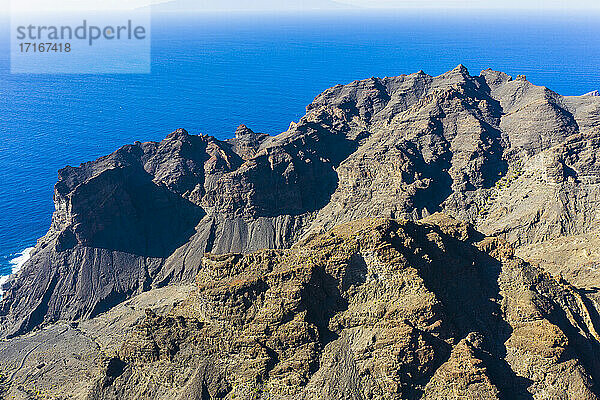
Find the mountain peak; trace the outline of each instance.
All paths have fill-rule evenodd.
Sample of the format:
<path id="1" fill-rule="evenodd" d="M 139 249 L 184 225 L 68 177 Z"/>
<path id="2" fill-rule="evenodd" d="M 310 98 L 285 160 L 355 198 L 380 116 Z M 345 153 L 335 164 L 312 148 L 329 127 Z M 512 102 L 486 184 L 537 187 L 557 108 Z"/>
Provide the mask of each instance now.
<path id="1" fill-rule="evenodd" d="M 177 129 L 168 135 L 167 134 L 167 139 L 179 139 L 183 138 L 188 137 L 190 136 L 187 130 L 183 129 L 184 128 L 181 128 Z"/>
<path id="2" fill-rule="evenodd" d="M 468 71 L 467 67 L 462 64 L 457 65 L 452 71 L 454 72 L 458 72 L 462 74 L 469 75 L 469 71 Z"/>
<path id="3" fill-rule="evenodd" d="M 235 137 L 238 138 L 242 136 L 254 134 L 254 131 L 243 124 L 240 124 L 237 128 L 235 132 Z"/>

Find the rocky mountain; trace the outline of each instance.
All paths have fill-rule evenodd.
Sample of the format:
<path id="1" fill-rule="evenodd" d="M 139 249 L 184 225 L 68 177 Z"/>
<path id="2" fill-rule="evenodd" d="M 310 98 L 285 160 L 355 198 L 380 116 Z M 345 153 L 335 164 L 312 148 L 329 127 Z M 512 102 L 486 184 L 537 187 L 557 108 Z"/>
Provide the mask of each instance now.
<path id="1" fill-rule="evenodd" d="M 261 250 L 247 254 L 208 254 L 200 264 L 194 288 L 172 285 L 144 293 L 78 326 L 59 323 L 0 344 L 0 369 L 12 371 L 2 385 L 6 398 L 156 399 L 529 399 L 536 398 L 596 399 L 600 347 L 595 310 L 573 286 L 515 257 L 511 245 L 500 239 L 481 235 L 467 224 L 437 213 L 419 222 L 363 218 L 301 241 L 288 250 Z"/>
<path id="2" fill-rule="evenodd" d="M 600 179 L 600 98 L 593 96 L 565 97 L 525 80 L 487 69 L 475 77 L 461 66 L 436 78 L 422 72 L 391 78 L 373 78 L 331 88 L 316 97 L 303 117 L 278 136 L 265 135 L 240 125 L 233 138 L 225 141 L 179 129 L 160 142 L 134 143 L 95 161 L 61 170 L 54 194 L 56 208 L 48 234 L 40 239 L 27 264 L 8 284 L 0 309 L 0 335 L 10 339 L 3 352 L 20 367 L 9 380 L 11 389 L 26 366 L 9 355 L 44 334 L 57 336 L 64 328 L 92 350 L 94 360 L 84 371 L 105 371 L 97 386 L 77 389 L 104 398 L 302 398 L 513 398 L 596 398 L 596 289 L 581 284 L 582 292 L 557 275 L 564 264 L 547 264 L 539 254 L 554 239 L 591 236 L 599 223 Z M 150 309 L 163 298 L 148 299 L 147 293 L 168 293 L 196 282 L 194 293 L 170 310 L 132 318 L 122 306 L 142 297 Z M 129 319 L 125 343 L 97 343 L 102 318 Z M 61 321 L 74 321 L 89 328 L 73 328 Z M 514 257 L 512 248 L 535 267 Z M 109 366 L 98 367 L 110 352 Z"/>

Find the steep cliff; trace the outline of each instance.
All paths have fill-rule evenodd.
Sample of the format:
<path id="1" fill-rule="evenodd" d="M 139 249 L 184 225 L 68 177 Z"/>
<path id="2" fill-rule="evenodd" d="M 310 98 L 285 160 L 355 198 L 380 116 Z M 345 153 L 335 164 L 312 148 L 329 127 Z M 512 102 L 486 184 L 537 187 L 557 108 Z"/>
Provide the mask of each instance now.
<path id="1" fill-rule="evenodd" d="M 196 293 L 165 316 L 150 315 L 130 333 L 117 354 L 124 364 L 123 374 L 103 388 L 98 387 L 98 398 L 201 398 L 244 398 L 298 399 L 537 398 L 593 399 L 599 337 L 578 292 L 514 257 L 511 247 L 494 238 L 484 238 L 467 225 L 437 214 L 418 223 L 384 220 L 361 220 L 340 226 L 296 245 L 289 251 L 263 251 L 246 255 L 207 256 L 198 275 Z M 132 383 L 145 389 L 132 394 Z"/>
<path id="2" fill-rule="evenodd" d="M 461 399 L 596 399 L 599 362 L 598 321 L 575 288 L 514 256 L 506 241 L 481 235 L 469 225 L 438 213 L 418 222 L 383 219 L 364 219 L 341 225 L 328 232 L 314 235 L 286 250 L 262 250 L 247 254 L 206 255 L 199 266 L 194 290 L 175 287 L 154 289 L 76 327 L 60 323 L 0 344 L 0 370 L 11 372 L 0 385 L 6 396 L 17 398 L 134 399 Z"/>

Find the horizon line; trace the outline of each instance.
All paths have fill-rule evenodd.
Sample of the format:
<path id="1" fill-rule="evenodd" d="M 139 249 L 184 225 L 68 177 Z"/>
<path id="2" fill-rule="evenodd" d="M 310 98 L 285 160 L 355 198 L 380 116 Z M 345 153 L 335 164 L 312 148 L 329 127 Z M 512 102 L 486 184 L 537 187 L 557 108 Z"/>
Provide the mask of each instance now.
<path id="1" fill-rule="evenodd" d="M 498 12 L 502 15 L 509 13 L 527 13 L 548 14 L 567 13 L 567 15 L 577 15 L 594 16 L 600 14 L 600 6 L 592 9 L 578 8 L 563 9 L 559 8 L 533 8 L 467 7 L 391 7 L 387 8 L 381 7 L 316 8 L 292 8 L 272 9 L 260 8 L 204 9 L 155 9 L 155 6 L 145 6 L 128 9 L 100 9 L 96 8 L 84 9 L 42 10 L 26 10 L 22 9 L 12 10 L 0 9 L 0 15 L 25 14 L 47 13 L 47 12 L 59 14 L 87 12 L 125 12 L 142 11 L 147 9 L 154 14 L 179 14 L 183 13 L 204 14 L 224 14 L 228 13 L 245 14 L 281 14 L 302 12 L 303 13 L 326 13 L 330 14 L 335 13 L 370 12 L 374 13 L 381 12 L 446 13 L 462 13 L 467 14 L 487 12 Z"/>

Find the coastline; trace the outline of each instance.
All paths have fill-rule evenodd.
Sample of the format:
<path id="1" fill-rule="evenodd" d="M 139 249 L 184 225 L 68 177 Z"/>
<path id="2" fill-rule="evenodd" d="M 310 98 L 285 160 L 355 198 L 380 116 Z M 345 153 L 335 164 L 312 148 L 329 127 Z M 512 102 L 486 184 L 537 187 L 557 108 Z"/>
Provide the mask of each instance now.
<path id="1" fill-rule="evenodd" d="M 16 256 L 8 261 L 11 266 L 11 270 L 10 274 L 6 275 L 0 276 L 0 299 L 2 299 L 4 291 L 2 288 L 10 279 L 14 275 L 19 272 L 23 265 L 29 260 L 34 247 L 27 247 L 22 251 L 14 255 Z"/>

